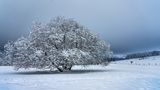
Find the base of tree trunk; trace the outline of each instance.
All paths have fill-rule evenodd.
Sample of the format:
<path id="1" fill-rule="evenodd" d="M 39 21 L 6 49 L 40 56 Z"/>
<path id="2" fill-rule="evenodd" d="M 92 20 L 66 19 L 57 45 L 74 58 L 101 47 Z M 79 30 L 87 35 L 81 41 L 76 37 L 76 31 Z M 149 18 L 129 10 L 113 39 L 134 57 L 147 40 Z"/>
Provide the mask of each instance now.
<path id="1" fill-rule="evenodd" d="M 57 68 L 59 72 L 63 72 L 63 69 L 62 68 L 58 68 L 57 66 Z"/>
<path id="2" fill-rule="evenodd" d="M 57 67 L 58 71 L 61 72 L 67 71 L 71 71 L 72 67 L 73 66 L 64 66 L 60 67 Z"/>

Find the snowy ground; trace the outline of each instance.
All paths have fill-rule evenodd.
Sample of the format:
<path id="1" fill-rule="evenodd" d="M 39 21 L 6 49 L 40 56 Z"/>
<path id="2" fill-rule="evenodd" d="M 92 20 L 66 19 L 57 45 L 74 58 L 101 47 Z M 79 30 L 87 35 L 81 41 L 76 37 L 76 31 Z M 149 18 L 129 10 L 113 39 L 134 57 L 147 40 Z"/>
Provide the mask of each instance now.
<path id="1" fill-rule="evenodd" d="M 75 66 L 72 72 L 57 73 L 59 72 L 36 71 L 34 70 L 28 71 L 23 71 L 25 70 L 17 71 L 19 72 L 14 71 L 12 67 L 0 67 L 0 90 L 160 90 L 160 57 L 154 57 L 150 58 L 146 58 L 145 60 L 139 60 L 137 59 L 133 60 L 121 61 L 115 62 L 106 67 L 96 66 L 91 66 L 84 68 L 85 67 Z M 133 64 L 130 64 L 130 61 L 134 61 Z"/>

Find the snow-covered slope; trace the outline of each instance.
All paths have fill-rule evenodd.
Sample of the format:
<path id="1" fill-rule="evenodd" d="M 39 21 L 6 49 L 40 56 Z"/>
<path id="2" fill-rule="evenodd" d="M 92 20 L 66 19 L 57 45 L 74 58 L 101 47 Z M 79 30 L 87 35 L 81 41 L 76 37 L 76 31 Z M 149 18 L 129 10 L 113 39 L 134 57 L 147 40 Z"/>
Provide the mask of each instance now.
<path id="1" fill-rule="evenodd" d="M 43 71 L 29 70 L 26 71 L 22 70 L 18 71 L 18 72 L 14 71 L 12 67 L 0 67 L 0 90 L 160 90 L 160 66 L 158 65 L 147 65 L 149 63 L 158 63 L 160 62 L 159 57 L 151 57 L 153 58 L 148 58 L 144 61 L 136 59 L 134 60 L 133 64 L 129 64 L 131 60 L 114 62 L 110 64 L 110 65 L 106 67 L 98 66 L 94 66 L 84 67 L 78 66 L 74 67 L 72 72 L 62 72 L 64 73 L 52 72 Z M 138 65 L 134 64 L 134 63 L 138 63 L 141 65 Z M 146 65 L 142 65 L 145 63 Z"/>

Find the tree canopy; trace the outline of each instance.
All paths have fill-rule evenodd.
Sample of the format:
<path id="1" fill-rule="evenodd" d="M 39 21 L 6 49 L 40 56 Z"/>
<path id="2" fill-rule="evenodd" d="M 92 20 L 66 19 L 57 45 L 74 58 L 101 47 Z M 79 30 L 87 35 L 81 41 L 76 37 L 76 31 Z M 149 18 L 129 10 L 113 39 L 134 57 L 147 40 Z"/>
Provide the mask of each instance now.
<path id="1" fill-rule="evenodd" d="M 63 17 L 57 17 L 53 19 L 52 19 L 46 24 L 38 23 L 34 23 L 32 29 L 30 33 L 27 37 L 22 37 L 17 40 L 17 41 L 10 43 L 6 44 L 5 48 L 6 52 L 6 57 L 11 60 L 11 61 L 17 70 L 20 68 L 36 68 L 41 69 L 45 68 L 54 69 L 56 68 L 60 71 L 70 70 L 74 65 L 90 65 L 101 64 L 108 61 L 106 60 L 111 56 L 110 45 L 105 43 L 104 41 L 100 39 L 97 35 L 92 33 L 89 29 L 79 24 L 79 23 L 72 19 L 67 19 Z"/>

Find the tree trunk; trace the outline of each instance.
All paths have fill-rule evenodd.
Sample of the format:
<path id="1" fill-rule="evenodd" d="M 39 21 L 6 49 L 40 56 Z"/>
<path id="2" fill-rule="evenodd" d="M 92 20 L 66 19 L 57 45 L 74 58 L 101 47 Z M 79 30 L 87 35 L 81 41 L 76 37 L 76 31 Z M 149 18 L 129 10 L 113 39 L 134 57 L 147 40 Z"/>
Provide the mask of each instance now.
<path id="1" fill-rule="evenodd" d="M 63 72 L 63 69 L 58 67 L 57 66 L 58 71 Z"/>
<path id="2" fill-rule="evenodd" d="M 66 71 L 70 71 L 72 67 L 73 66 L 66 66 L 65 69 Z"/>
<path id="3" fill-rule="evenodd" d="M 69 66 L 68 68 L 69 72 L 72 68 L 72 66 Z"/>
<path id="4" fill-rule="evenodd" d="M 72 66 L 63 66 L 61 67 L 57 67 L 58 71 L 62 72 L 67 71 L 71 71 Z"/>

